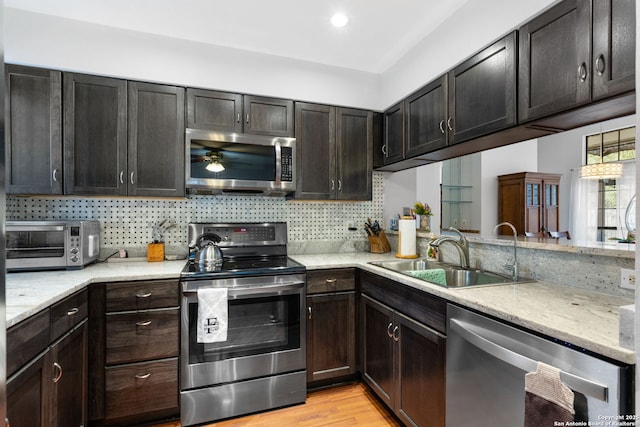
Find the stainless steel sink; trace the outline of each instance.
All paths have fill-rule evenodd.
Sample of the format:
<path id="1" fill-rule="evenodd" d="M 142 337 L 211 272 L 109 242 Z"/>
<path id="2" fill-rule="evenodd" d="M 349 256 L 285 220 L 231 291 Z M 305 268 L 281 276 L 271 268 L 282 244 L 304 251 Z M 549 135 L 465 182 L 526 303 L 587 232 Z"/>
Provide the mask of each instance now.
<path id="1" fill-rule="evenodd" d="M 520 280 L 513 282 L 510 278 L 494 273 L 482 270 L 468 269 L 464 269 L 458 266 L 446 263 L 425 259 L 418 259 L 414 260 L 394 260 L 370 262 L 370 264 L 385 268 L 412 277 L 449 288 L 460 288 L 476 286 L 482 286 L 519 283 L 524 282 L 529 282 L 532 280 Z"/>

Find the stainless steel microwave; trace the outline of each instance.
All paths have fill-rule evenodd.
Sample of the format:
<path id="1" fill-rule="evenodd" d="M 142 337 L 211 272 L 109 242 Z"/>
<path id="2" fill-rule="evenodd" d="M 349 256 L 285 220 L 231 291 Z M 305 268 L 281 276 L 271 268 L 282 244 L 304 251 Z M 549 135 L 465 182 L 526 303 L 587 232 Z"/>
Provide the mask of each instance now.
<path id="1" fill-rule="evenodd" d="M 280 196 L 294 192 L 296 185 L 296 138 L 277 137 L 219 132 L 204 130 L 186 129 L 186 188 L 193 193 L 207 193 L 211 194 L 228 193 L 257 194 Z"/>
<path id="2" fill-rule="evenodd" d="M 6 221 L 6 267 L 8 271 L 28 270 L 33 271 L 55 269 L 80 269 L 98 259 L 100 245 L 100 225 L 98 221 Z"/>

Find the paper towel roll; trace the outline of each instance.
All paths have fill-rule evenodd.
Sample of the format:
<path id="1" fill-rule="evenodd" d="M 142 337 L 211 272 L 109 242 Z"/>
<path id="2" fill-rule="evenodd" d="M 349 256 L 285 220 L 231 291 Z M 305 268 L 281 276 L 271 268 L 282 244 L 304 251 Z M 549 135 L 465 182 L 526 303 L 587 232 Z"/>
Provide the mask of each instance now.
<path id="1" fill-rule="evenodd" d="M 398 251 L 396 255 L 397 257 L 408 258 L 416 257 L 416 224 L 414 219 L 399 219 Z"/>

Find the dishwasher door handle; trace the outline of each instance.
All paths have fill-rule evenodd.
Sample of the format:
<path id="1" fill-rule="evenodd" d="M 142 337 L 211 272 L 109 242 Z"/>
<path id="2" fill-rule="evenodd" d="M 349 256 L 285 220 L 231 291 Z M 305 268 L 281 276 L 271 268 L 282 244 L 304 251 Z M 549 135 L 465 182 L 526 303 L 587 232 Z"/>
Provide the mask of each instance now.
<path id="1" fill-rule="evenodd" d="M 458 334 L 465 340 L 483 351 L 504 362 L 527 372 L 536 372 L 538 362 L 504 347 L 486 338 L 473 330 L 476 329 L 483 329 L 468 323 L 451 317 L 450 322 L 450 328 Z M 608 403 L 608 387 L 561 370 L 560 375 L 562 381 L 571 389 Z"/>

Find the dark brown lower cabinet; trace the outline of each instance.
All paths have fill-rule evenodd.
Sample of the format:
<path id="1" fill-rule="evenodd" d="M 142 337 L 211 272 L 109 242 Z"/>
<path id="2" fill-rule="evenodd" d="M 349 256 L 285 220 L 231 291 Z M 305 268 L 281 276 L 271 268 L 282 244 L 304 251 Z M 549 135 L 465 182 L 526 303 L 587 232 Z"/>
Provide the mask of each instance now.
<path id="1" fill-rule="evenodd" d="M 89 290 L 89 315 L 92 339 L 89 345 L 89 391 L 88 416 L 91 426 L 125 426 L 149 423 L 169 419 L 176 419 L 179 415 L 179 404 L 178 363 L 180 326 L 179 289 L 177 280 L 147 280 L 127 282 L 92 284 Z"/>
<path id="2" fill-rule="evenodd" d="M 392 287 L 394 283 L 396 288 L 408 288 L 389 280 L 363 273 L 362 292 L 360 307 L 361 315 L 362 374 L 364 380 L 380 398 L 407 426 L 443 427 L 445 419 L 445 360 L 446 338 L 443 333 L 446 308 L 444 301 L 424 294 L 413 298 L 410 291 L 395 293 Z M 439 323 L 437 329 L 424 323 Z M 428 298 L 427 304 L 422 304 L 420 298 Z M 384 304 L 373 296 L 380 298 L 391 305 Z M 371 291 L 372 295 L 367 295 L 367 290 Z"/>
<path id="3" fill-rule="evenodd" d="M 331 270 L 307 271 L 307 382 L 310 387 L 318 386 L 347 379 L 356 375 L 356 320 L 355 269 L 334 269 Z"/>
<path id="4" fill-rule="evenodd" d="M 7 382 L 7 412 L 10 425 L 21 427 L 80 427 L 86 425 L 86 357 L 87 327 L 85 322 L 55 343 L 20 371 Z"/>

